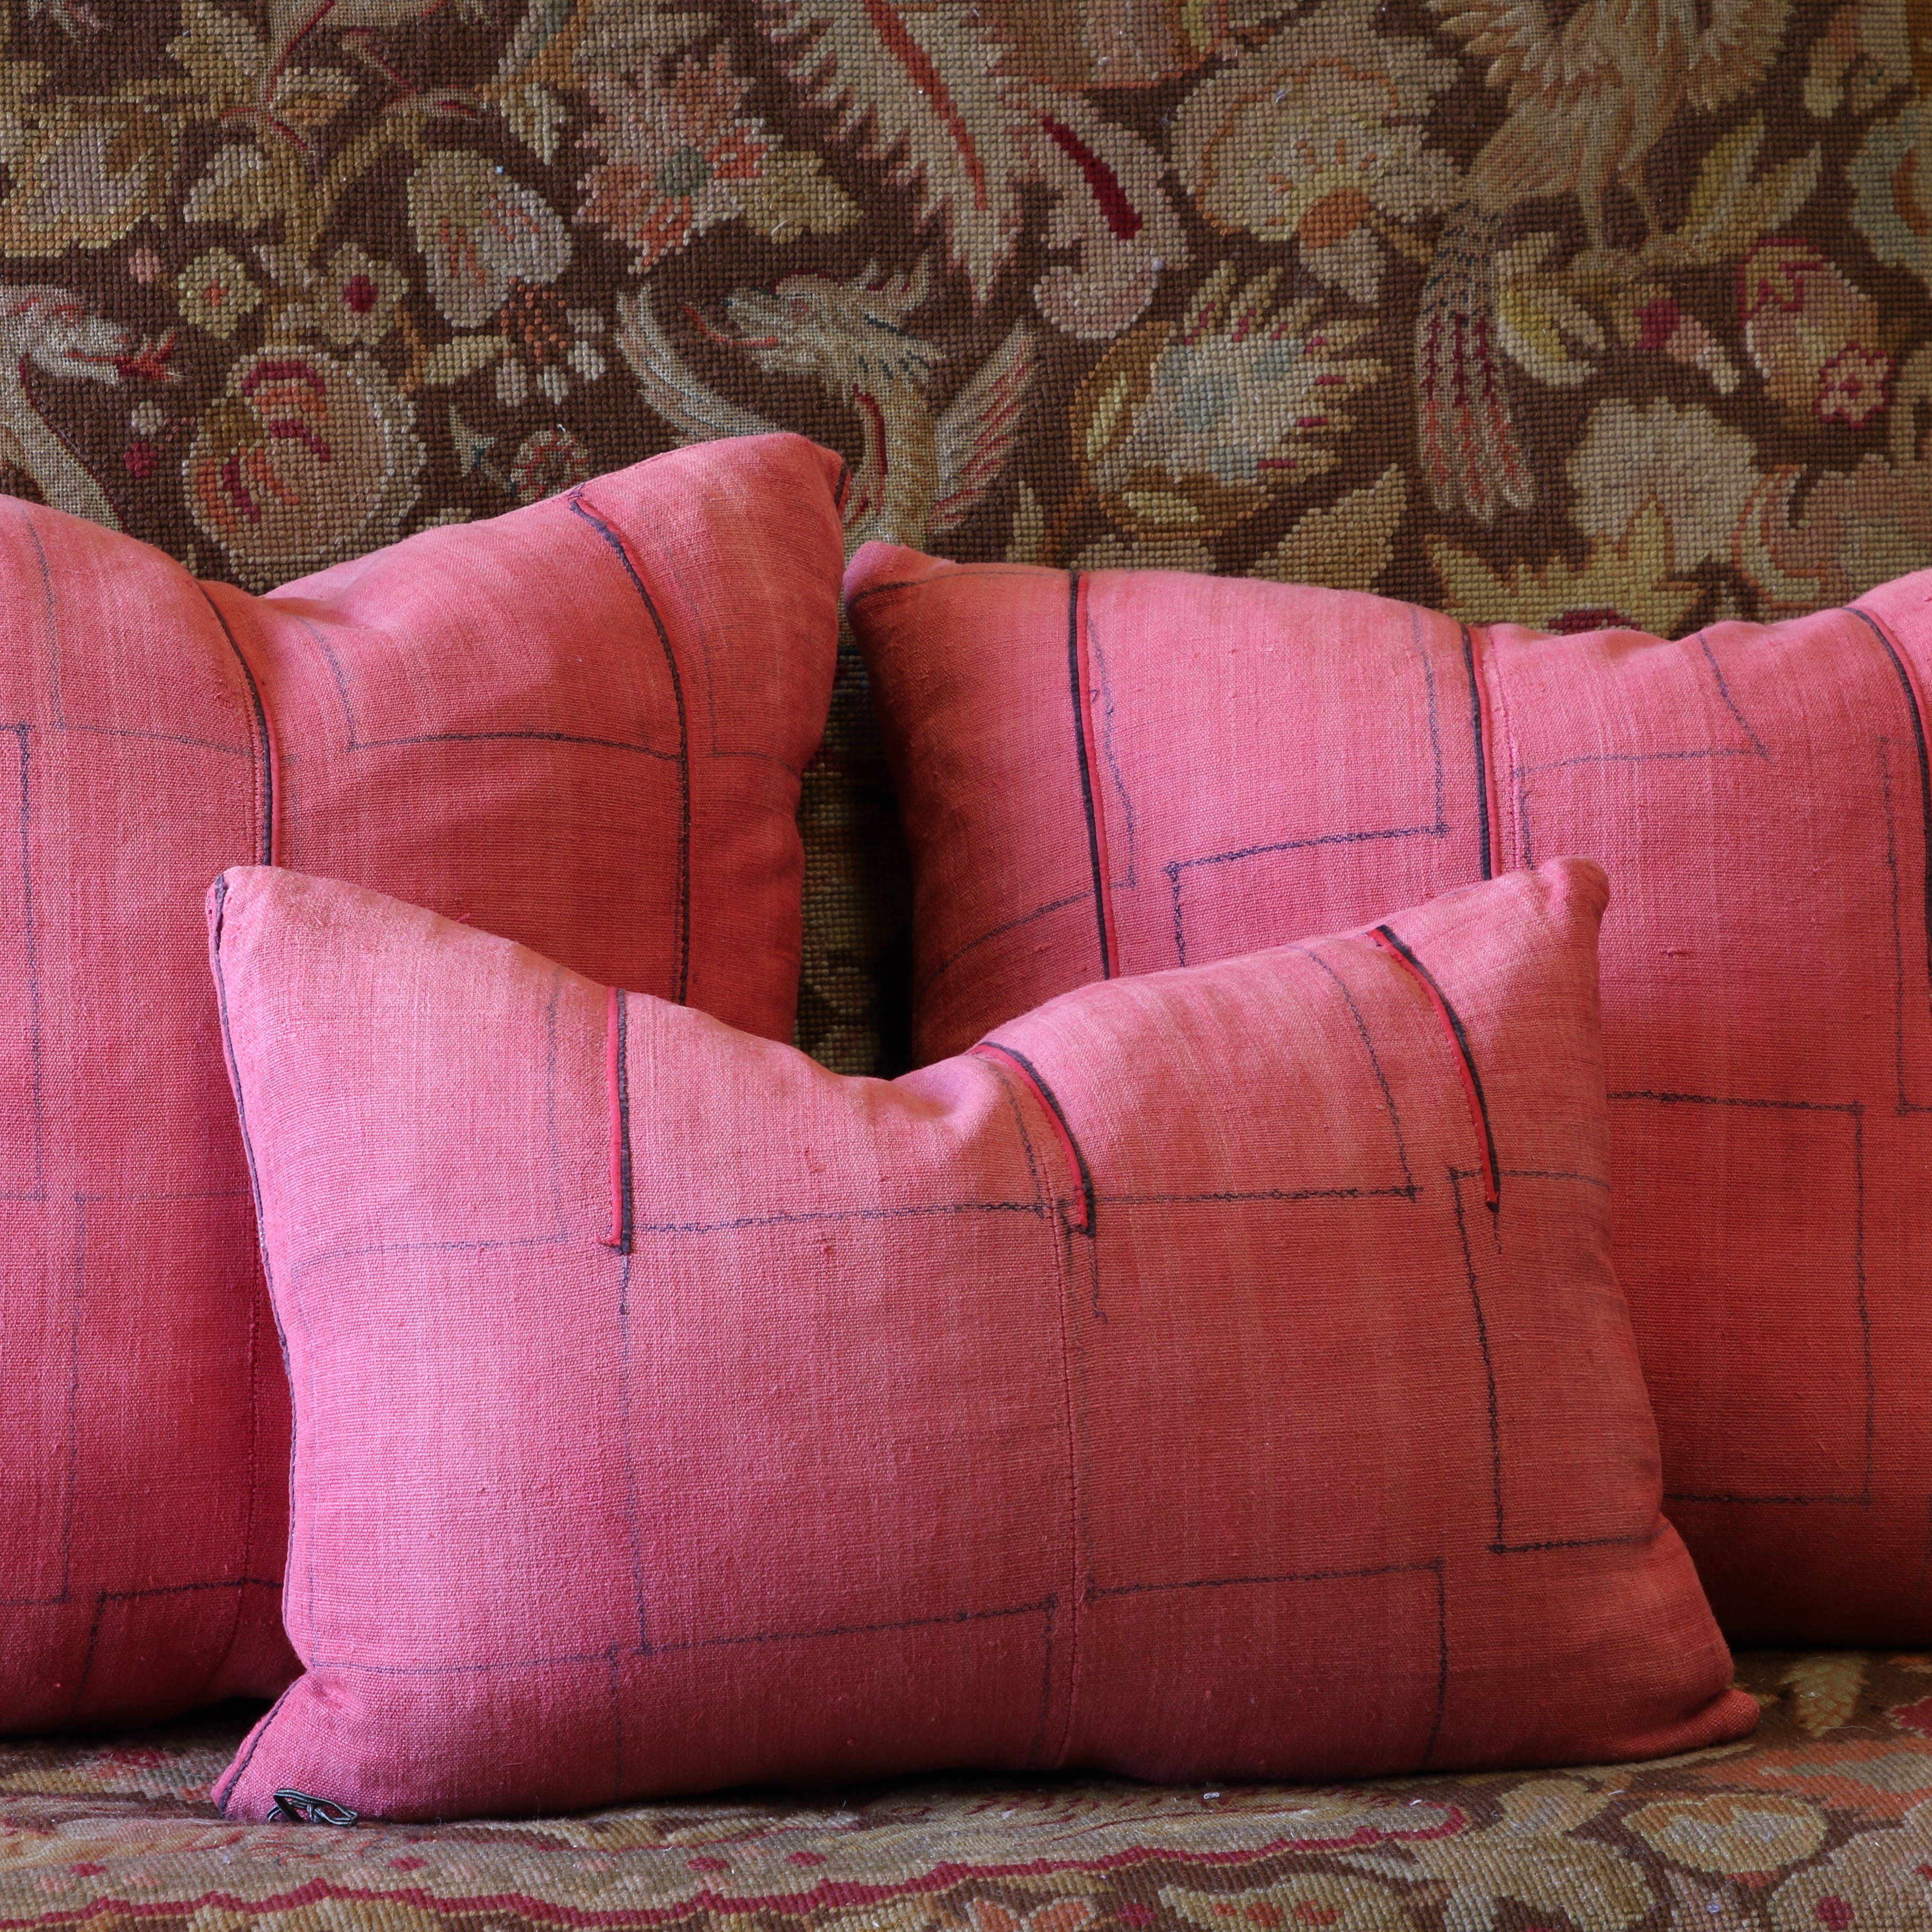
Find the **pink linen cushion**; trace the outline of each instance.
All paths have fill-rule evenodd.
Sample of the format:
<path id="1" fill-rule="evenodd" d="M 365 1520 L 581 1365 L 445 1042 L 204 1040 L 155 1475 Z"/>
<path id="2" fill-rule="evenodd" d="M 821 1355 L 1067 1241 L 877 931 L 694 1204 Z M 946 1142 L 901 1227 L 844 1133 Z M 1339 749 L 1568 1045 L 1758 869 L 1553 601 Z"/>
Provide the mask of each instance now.
<path id="1" fill-rule="evenodd" d="M 705 1005 L 755 1031 L 789 1032 L 801 940 L 798 776 L 822 728 L 836 655 L 839 462 L 799 438 L 770 437 L 662 457 L 492 522 L 438 529 L 260 597 L 194 579 L 158 551 L 59 512 L 0 498 L 2 755 L 11 802 L 0 820 L 0 1730 L 162 1717 L 208 1696 L 278 1690 L 296 1669 L 278 1623 L 286 1525 L 287 1392 L 260 1274 L 246 1173 L 207 976 L 202 902 L 222 866 L 270 856 L 385 886 L 542 947 L 582 970 Z"/>
<path id="2" fill-rule="evenodd" d="M 231 870 L 210 895 L 212 956 L 297 1414 L 286 1623 L 306 1671 L 253 1733 L 214 1794 L 230 1816 L 264 1818 L 287 1789 L 383 1817 L 521 1812 L 770 1779 L 843 1779 L 944 1766 L 1095 1766 L 1150 1778 L 1298 1777 L 1652 1755 L 1730 1739 L 1754 1722 L 1681 1544 L 1660 1515 L 1655 1438 L 1610 1255 L 1594 943 L 1606 889 L 1594 867 L 1562 861 L 1394 917 L 1382 930 L 1068 994 L 965 1054 L 892 1083 L 838 1078 L 794 1052 L 640 994 L 614 994 L 528 951 L 358 888 L 277 870 Z"/>
<path id="3" fill-rule="evenodd" d="M 1006 1018 L 1084 981 L 1214 959 L 1358 922 L 1376 910 L 1564 850 L 1601 859 L 1619 884 L 1603 950 L 1617 1258 L 1658 1420 L 1669 1509 L 1735 1642 L 1862 1644 L 1932 1642 L 1932 1334 L 1924 1312 L 1932 1263 L 1932 866 L 1925 692 L 1932 674 L 1932 572 L 1870 592 L 1854 607 L 1768 627 L 1729 622 L 1674 644 L 1618 628 L 1569 637 L 1477 628 L 1374 596 L 1175 574 L 957 566 L 875 544 L 848 566 L 847 602 L 880 710 L 915 860 L 918 1042 L 924 1057 L 946 1054 Z"/>

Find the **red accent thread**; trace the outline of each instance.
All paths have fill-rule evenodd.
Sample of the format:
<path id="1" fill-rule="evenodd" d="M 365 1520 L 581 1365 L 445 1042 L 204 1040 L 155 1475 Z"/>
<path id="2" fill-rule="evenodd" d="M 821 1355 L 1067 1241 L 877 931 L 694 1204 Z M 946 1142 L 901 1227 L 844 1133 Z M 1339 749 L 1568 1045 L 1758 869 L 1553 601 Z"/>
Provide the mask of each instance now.
<path id="1" fill-rule="evenodd" d="M 620 1100 L 620 1034 L 619 1019 L 621 993 L 614 986 L 607 990 L 607 1038 L 606 1066 L 609 1112 L 609 1154 L 611 1210 L 610 1232 L 602 1238 L 604 1245 L 620 1248 L 623 1244 L 622 1212 L 622 1116 Z"/>
<path id="2" fill-rule="evenodd" d="M 1480 778 L 1484 790 L 1490 841 L 1492 875 L 1501 871 L 1501 829 L 1496 780 L 1497 749 L 1488 681 L 1483 664 L 1483 647 L 1487 638 L 1483 628 L 1473 624 L 1468 627 L 1471 665 L 1480 717 L 1484 757 Z"/>
<path id="3" fill-rule="evenodd" d="M 1473 1077 L 1451 1016 L 1438 989 L 1378 928 L 1369 934 L 1372 942 L 1408 973 L 1427 996 L 1449 1045 L 1474 1131 L 1486 1204 L 1493 1208 L 1500 1203 L 1498 1178 L 1490 1151 L 1490 1138 Z"/>
<path id="4" fill-rule="evenodd" d="M 1143 218 L 1133 206 L 1113 170 L 1070 128 L 1050 116 L 1042 116 L 1040 124 L 1053 142 L 1080 170 L 1111 231 L 1118 241 L 1132 242 L 1144 225 Z"/>
<path id="5" fill-rule="evenodd" d="M 1057 1108 L 1050 1101 L 1030 1070 L 1012 1054 L 996 1045 L 982 1042 L 968 1049 L 970 1054 L 996 1061 L 1010 1071 L 1034 1096 L 1046 1117 L 1065 1157 L 1070 1174 L 1071 1203 L 1069 1222 L 1077 1232 L 1090 1232 L 1088 1189 L 1080 1160 L 1066 1126 Z"/>
<path id="6" fill-rule="evenodd" d="M 1077 583 L 1075 630 L 1077 674 L 1080 697 L 1080 723 L 1092 795 L 1097 877 L 1096 884 L 1106 946 L 1109 977 L 1119 976 L 1122 966 L 1112 898 L 1110 858 L 1108 845 L 1101 771 L 1093 712 L 1094 688 L 1089 660 L 1088 603 L 1090 578 L 1082 572 Z"/>

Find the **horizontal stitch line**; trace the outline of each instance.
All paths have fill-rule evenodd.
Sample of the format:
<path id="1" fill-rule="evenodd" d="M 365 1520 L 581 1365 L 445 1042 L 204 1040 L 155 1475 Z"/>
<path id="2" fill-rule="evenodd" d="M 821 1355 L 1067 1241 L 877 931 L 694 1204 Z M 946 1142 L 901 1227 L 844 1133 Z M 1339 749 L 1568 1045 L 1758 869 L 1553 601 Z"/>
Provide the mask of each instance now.
<path id="1" fill-rule="evenodd" d="M 1646 1546 L 1654 1541 L 1663 1532 L 1660 1527 L 1636 1534 L 1567 1539 L 1554 1539 L 1522 1543 L 1492 1542 L 1486 1546 L 1491 1553 L 1503 1556 L 1598 1547 Z"/>
<path id="2" fill-rule="evenodd" d="M 1336 844 L 1382 841 L 1414 836 L 1446 837 L 1448 827 L 1439 820 L 1436 824 L 1318 835 L 1264 844 L 1168 862 L 1166 869 L 1171 880 L 1178 878 L 1180 872 L 1192 868 L 1236 861 L 1274 853 Z"/>
<path id="3" fill-rule="evenodd" d="M 1799 1506 L 1826 1505 L 1868 1508 L 1871 1506 L 1870 1496 L 1858 1493 L 1824 1492 L 1757 1495 L 1734 1492 L 1665 1492 L 1666 1502 Z"/>
<path id="4" fill-rule="evenodd" d="M 1090 1580 L 1087 1594 L 1090 1600 L 1107 1597 L 1200 1589 L 1370 1579 L 1391 1575 L 1431 1574 L 1441 1576 L 1445 1561 L 1441 1557 L 1408 1563 L 1300 1573 L 1192 1579 L 1167 1582 L 1145 1582 L 1102 1587 Z"/>
<path id="5" fill-rule="evenodd" d="M 518 1670 L 608 1664 L 616 1659 L 687 1653 L 698 1649 L 808 1641 L 876 1634 L 1051 1613 L 1057 1600 L 1050 1597 L 1018 1606 L 945 1612 L 921 1617 L 867 1624 L 835 1625 L 815 1630 L 757 1632 L 721 1636 L 680 1639 L 662 1644 L 614 1643 L 597 1650 L 521 1658 L 486 1660 L 475 1663 L 444 1664 L 384 1664 L 326 1656 L 316 1656 L 308 1663 L 310 1670 L 327 1669 L 388 1676 L 431 1676 L 484 1674 L 496 1670 Z"/>
<path id="6" fill-rule="evenodd" d="M 766 1226 L 809 1225 L 852 1221 L 869 1222 L 976 1213 L 1017 1213 L 1040 1219 L 1046 1212 L 1037 1202 L 976 1202 L 865 1209 L 832 1210 L 753 1216 L 711 1222 L 638 1224 L 633 1233 L 668 1234 L 706 1234 Z"/>
<path id="7" fill-rule="evenodd" d="M 1612 1100 L 1646 1100 L 1664 1104 L 1700 1104 L 1760 1109 L 1827 1112 L 1862 1116 L 1864 1110 L 1862 1102 L 1831 1102 L 1718 1096 L 1646 1090 L 1625 1090 L 1610 1092 L 1606 1097 Z"/>
<path id="8" fill-rule="evenodd" d="M 1413 1201 L 1424 1191 L 1419 1184 L 1410 1183 L 1382 1187 L 1350 1186 L 1328 1189 L 1232 1190 L 1191 1193 L 1099 1196 L 1098 1202 L 1111 1206 L 1132 1207 L 1261 1202 L 1277 1202 L 1291 1204 L 1316 1201 L 1398 1198 Z"/>

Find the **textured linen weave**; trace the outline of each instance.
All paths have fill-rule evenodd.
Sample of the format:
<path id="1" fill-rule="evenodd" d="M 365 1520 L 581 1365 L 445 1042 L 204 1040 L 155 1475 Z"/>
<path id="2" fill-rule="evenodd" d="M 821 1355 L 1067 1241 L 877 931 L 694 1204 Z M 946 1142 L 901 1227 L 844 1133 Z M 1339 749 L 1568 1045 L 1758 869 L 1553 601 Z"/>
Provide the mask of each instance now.
<path id="1" fill-rule="evenodd" d="M 1932 1340 L 1924 1301 L 1932 1259 L 1932 793 L 1924 694 L 1932 676 L 1932 572 L 1898 580 L 1839 609 L 1768 627 L 1722 623 L 1672 644 L 1622 628 L 1554 637 L 1506 625 L 1485 628 L 1376 597 L 1180 574 L 951 566 L 881 545 L 860 552 L 847 574 L 849 606 L 878 690 L 917 870 L 917 1035 L 924 1057 L 948 1054 L 1001 1019 L 1083 981 L 1208 960 L 1355 922 L 1376 910 L 1564 851 L 1600 859 L 1618 884 L 1602 950 L 1617 1252 L 1662 1436 L 1668 1504 L 1735 1642 L 1927 1642 L 1932 1630 Z"/>
<path id="2" fill-rule="evenodd" d="M 797 437 L 774 437 L 667 455 L 494 522 L 434 530 L 260 598 L 196 580 L 148 547 L 57 512 L 0 499 L 0 589 L 8 620 L 0 656 L 0 770 L 13 800 L 0 825 L 0 1730 L 164 1715 L 206 1696 L 275 1692 L 295 1670 L 278 1624 L 286 1510 L 289 1412 L 207 970 L 201 908 L 210 880 L 227 863 L 279 859 L 390 887 L 574 962 L 778 1035 L 790 1029 L 800 944 L 799 772 L 821 730 L 836 652 L 839 462 Z"/>
<path id="3" fill-rule="evenodd" d="M 1730 1741 L 1755 1721 L 1679 1540 L 1661 1516 L 1656 1440 L 1610 1256 L 1595 944 L 1606 886 L 1595 867 L 1560 861 L 1391 918 L 1383 930 L 1075 993 L 1004 1028 L 975 1052 L 889 1084 L 836 1077 L 796 1052 L 641 994 L 614 994 L 527 950 L 360 889 L 278 870 L 231 870 L 210 895 L 214 958 L 298 1416 L 286 1624 L 306 1672 L 252 1735 L 215 1795 L 230 1816 L 262 1819 L 289 1786 L 384 1818 L 527 1812 L 770 1779 L 844 1780 L 945 1766 L 1091 1766 L 1151 1778 L 1317 1776 L 1641 1756 Z"/>

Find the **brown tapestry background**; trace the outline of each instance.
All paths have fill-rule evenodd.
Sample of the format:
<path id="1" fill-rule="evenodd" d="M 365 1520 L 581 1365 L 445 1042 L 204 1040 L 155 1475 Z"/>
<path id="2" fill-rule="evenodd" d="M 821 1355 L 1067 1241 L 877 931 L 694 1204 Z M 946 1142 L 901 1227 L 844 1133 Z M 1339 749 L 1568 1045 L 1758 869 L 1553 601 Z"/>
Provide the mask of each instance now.
<path id="1" fill-rule="evenodd" d="M 778 426 L 805 431 L 854 459 L 849 530 L 972 558 L 1220 569 L 1380 590 L 1470 616 L 1571 629 L 1622 620 L 1656 632 L 1817 608 L 1932 560 L 1932 0 L 10 0 L 0 20 L 0 484 L 148 538 L 199 571 L 262 588 L 431 524 L 488 514 L 685 440 Z M 808 926 L 801 1043 L 848 1071 L 892 1063 L 902 1023 L 904 902 L 890 796 L 849 659 L 826 750 L 807 779 Z"/>

